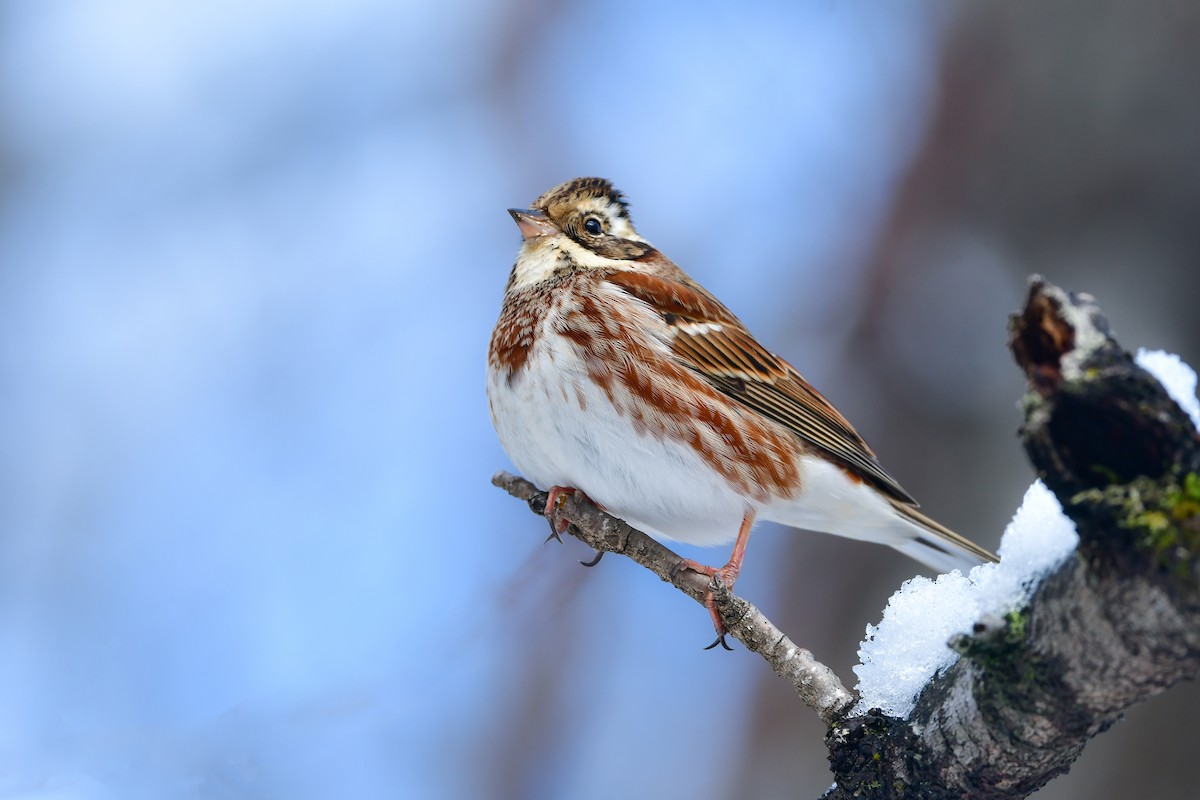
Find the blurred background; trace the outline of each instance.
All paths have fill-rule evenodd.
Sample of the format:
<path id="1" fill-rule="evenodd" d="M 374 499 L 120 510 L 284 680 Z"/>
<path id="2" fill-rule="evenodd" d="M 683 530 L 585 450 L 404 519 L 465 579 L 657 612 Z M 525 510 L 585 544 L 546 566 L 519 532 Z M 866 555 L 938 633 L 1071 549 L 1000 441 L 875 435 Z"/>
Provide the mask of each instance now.
<path id="1" fill-rule="evenodd" d="M 928 513 L 993 548 L 1032 476 L 1015 435 L 1022 381 L 1005 348 L 1006 323 L 1032 271 L 1097 296 L 1126 347 L 1164 348 L 1200 365 L 1200 224 L 1199 6 L 1181 1 L 1032 3 L 689 3 L 685 10 L 632 2 L 332 0 L 182 3 L 0 0 L 0 796 L 21 798 L 814 797 L 830 784 L 820 724 L 755 655 L 702 651 L 712 633 L 704 610 L 618 557 L 585 571 L 579 542 L 543 545 L 546 525 L 488 483 L 508 463 L 491 430 L 484 392 L 485 349 L 520 237 L 505 211 L 576 175 L 606 175 L 629 195 L 640 230 L 718 296 L 840 406 Z M 738 589 L 849 682 L 863 630 L 916 565 L 884 548 L 763 526 L 752 543 Z M 1200 695 L 1190 684 L 1135 709 L 1039 797 L 1190 797 L 1200 776 L 1189 736 Z M 720 564 L 728 553 L 687 549 L 687 556 Z"/>

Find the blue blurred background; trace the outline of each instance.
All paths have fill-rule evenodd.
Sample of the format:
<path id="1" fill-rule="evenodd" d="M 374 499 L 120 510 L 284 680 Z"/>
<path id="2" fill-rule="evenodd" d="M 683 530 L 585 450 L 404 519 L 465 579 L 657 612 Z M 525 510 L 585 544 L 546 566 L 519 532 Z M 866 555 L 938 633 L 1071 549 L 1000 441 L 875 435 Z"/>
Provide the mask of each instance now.
<path id="1" fill-rule="evenodd" d="M 829 784 L 819 724 L 755 656 L 700 652 L 711 633 L 705 612 L 620 558 L 583 571 L 579 543 L 542 546 L 546 526 L 487 482 L 507 462 L 491 430 L 483 388 L 485 347 L 520 238 L 505 211 L 576 175 L 606 175 L 629 195 L 640 230 L 718 296 L 840 405 L 927 511 L 992 547 L 1032 476 L 1013 434 L 1022 384 L 1003 343 L 1029 271 L 1098 295 L 1126 346 L 1165 347 L 1196 365 L 1200 184 L 1198 9 L 1182 2 L 952 5 L 840 2 L 663 5 L 532 0 L 228 2 L 0 0 L 0 797 L 24 798 L 465 797 L 537 798 L 815 796 Z M 882 548 L 762 527 L 738 588 L 848 680 L 862 630 L 914 566 Z M 1195 687 L 1133 711 L 1043 797 L 1184 796 L 1200 776 L 1182 732 L 1200 707 Z M 689 550 L 688 556 L 719 563 L 725 552 Z"/>

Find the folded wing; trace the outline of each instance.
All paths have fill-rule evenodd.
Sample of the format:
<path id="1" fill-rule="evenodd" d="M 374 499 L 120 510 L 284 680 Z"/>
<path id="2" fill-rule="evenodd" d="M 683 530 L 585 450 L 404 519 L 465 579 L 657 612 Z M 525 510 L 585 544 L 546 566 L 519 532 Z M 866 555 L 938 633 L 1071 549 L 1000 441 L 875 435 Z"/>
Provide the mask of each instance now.
<path id="1" fill-rule="evenodd" d="M 845 418 L 787 362 L 766 350 L 734 315 L 703 288 L 684 276 L 674 280 L 640 272 L 618 271 L 605 279 L 658 311 L 673 333 L 672 350 L 680 361 L 704 377 L 715 388 L 750 409 L 787 427 L 805 442 L 834 458 L 838 463 L 897 502 L 915 507 L 915 501 L 884 471 L 871 449 Z"/>

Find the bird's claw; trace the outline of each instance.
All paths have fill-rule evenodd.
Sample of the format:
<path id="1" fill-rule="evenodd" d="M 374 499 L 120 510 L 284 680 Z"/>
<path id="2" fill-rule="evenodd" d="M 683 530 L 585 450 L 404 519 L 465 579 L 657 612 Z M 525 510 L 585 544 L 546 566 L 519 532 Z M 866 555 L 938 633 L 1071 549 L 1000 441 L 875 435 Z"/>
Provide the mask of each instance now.
<path id="1" fill-rule="evenodd" d="M 550 525 L 551 533 L 543 543 L 547 543 L 552 539 L 562 544 L 561 534 L 565 532 L 569 525 L 569 521 L 557 519 L 557 515 L 566 497 L 575 494 L 576 490 L 570 487 L 554 486 L 547 491 L 544 508 L 542 512 Z"/>
<path id="2" fill-rule="evenodd" d="M 714 649 L 718 644 L 727 651 L 732 651 L 733 649 L 727 642 L 725 637 L 727 632 L 718 632 L 717 637 L 711 644 L 703 648 L 705 651 Z"/>
<path id="3" fill-rule="evenodd" d="M 600 561 L 606 552 L 602 550 L 596 550 L 594 557 L 589 561 L 581 561 L 579 562 L 582 566 L 590 568 L 596 566 Z"/>

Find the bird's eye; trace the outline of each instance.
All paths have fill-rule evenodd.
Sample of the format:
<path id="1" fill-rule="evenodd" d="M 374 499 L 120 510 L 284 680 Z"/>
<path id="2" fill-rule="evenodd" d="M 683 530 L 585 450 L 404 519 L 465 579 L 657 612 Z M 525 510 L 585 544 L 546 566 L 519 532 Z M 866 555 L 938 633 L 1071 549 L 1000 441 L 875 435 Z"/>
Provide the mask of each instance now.
<path id="1" fill-rule="evenodd" d="M 590 235 L 597 236 L 602 233 L 602 225 L 599 219 L 594 217 L 590 217 L 585 220 L 584 227 L 585 231 Z"/>

